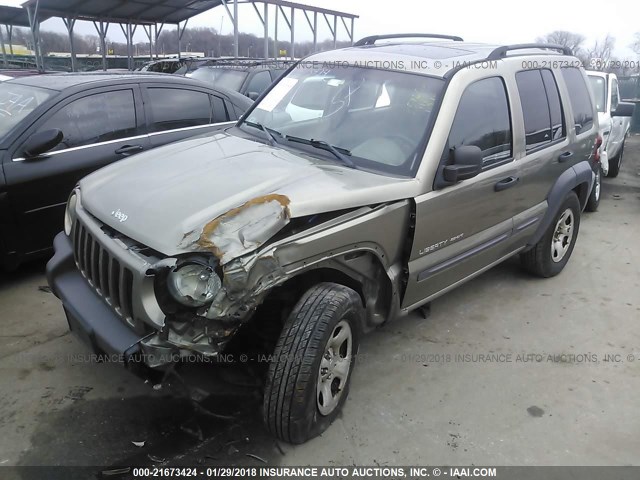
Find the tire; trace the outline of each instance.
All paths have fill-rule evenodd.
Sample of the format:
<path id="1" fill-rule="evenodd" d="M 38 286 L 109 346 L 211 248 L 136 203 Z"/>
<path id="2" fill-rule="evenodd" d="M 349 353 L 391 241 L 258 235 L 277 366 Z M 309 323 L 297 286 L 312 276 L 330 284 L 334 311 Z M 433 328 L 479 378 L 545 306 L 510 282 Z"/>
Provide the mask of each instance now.
<path id="1" fill-rule="evenodd" d="M 335 283 L 321 283 L 309 289 L 297 303 L 286 322 L 277 343 L 267 375 L 263 403 L 263 418 L 267 428 L 273 435 L 285 442 L 297 444 L 303 443 L 326 430 L 339 413 L 348 395 L 350 381 L 354 366 L 358 347 L 359 327 L 364 316 L 361 298 L 354 290 Z M 326 400 L 323 395 L 328 393 L 332 397 Z"/>
<path id="2" fill-rule="evenodd" d="M 555 276 L 562 271 L 569 259 L 574 248 L 579 231 L 581 207 L 576 193 L 571 191 L 565 198 L 559 210 L 547 231 L 534 247 L 520 255 L 522 266 L 531 273 L 544 278 Z M 570 227 L 568 232 L 566 226 Z M 558 239 L 554 242 L 556 235 Z"/>
<path id="3" fill-rule="evenodd" d="M 598 208 L 600 201 L 602 190 L 602 171 L 600 167 L 599 167 L 596 173 L 596 178 L 595 178 L 593 187 L 586 204 L 585 210 L 589 212 L 596 212 Z"/>
<path id="4" fill-rule="evenodd" d="M 609 170 L 607 176 L 614 178 L 618 176 L 622 163 L 624 151 L 624 141 L 618 153 L 615 158 L 609 160 Z"/>

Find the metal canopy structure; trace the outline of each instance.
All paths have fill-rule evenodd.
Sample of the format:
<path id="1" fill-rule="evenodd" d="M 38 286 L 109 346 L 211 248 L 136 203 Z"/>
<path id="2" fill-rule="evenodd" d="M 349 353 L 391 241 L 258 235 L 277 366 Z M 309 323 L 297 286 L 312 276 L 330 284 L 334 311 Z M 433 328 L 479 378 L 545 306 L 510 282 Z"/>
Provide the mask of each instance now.
<path id="1" fill-rule="evenodd" d="M 4 33 L 0 26 L 0 42 L 2 46 L 3 64 L 7 65 L 6 51 L 4 34 L 6 32 L 8 42 L 11 55 L 13 55 L 13 47 L 12 43 L 13 33 L 13 27 L 30 27 L 29 15 L 27 10 L 23 8 L 6 6 L 0 6 L 0 25 L 4 25 L 5 31 Z M 43 21 L 50 17 L 43 18 Z M 34 38 L 34 44 L 36 43 Z"/>
<path id="2" fill-rule="evenodd" d="M 234 26 L 234 36 L 235 56 L 238 57 L 238 21 L 237 4 L 252 4 L 264 28 L 264 59 L 268 58 L 269 26 L 268 17 L 269 5 L 275 5 L 275 14 L 274 49 L 276 57 L 278 56 L 278 18 L 281 13 L 291 33 L 291 48 L 290 57 L 295 58 L 295 10 L 301 11 L 304 15 L 313 35 L 313 50 L 317 50 L 318 16 L 322 14 L 328 26 L 334 40 L 334 48 L 337 44 L 338 22 L 339 17 L 353 45 L 354 39 L 355 19 L 360 17 L 353 14 L 306 5 L 285 0 L 236 0 L 232 2 L 228 0 L 221 0 Z M 232 14 L 227 3 L 234 3 L 234 13 Z M 256 3 L 263 3 L 263 13 L 257 8 Z M 348 19 L 350 27 L 346 24 Z M 312 14 L 313 19 L 308 14 Z M 333 17 L 332 22 L 329 17 Z"/>
<path id="3" fill-rule="evenodd" d="M 275 56 L 278 57 L 278 17 L 282 15 L 291 35 L 291 51 L 288 56 L 295 57 L 295 10 L 302 11 L 313 34 L 315 52 L 317 46 L 318 16 L 323 16 L 333 37 L 335 46 L 337 42 L 339 17 L 352 43 L 354 39 L 354 23 L 357 15 L 296 3 L 285 0 L 68 0 L 28 0 L 22 5 L 24 10 L 15 7 L 11 10 L 26 11 L 27 23 L 32 32 L 38 68 L 44 67 L 40 45 L 39 27 L 42 22 L 51 17 L 61 17 L 67 29 L 70 43 L 72 70 L 76 70 L 76 64 L 74 44 L 74 27 L 77 20 L 92 21 L 100 39 L 100 49 L 102 56 L 103 70 L 107 68 L 107 53 L 106 38 L 110 24 L 119 24 L 127 41 L 127 50 L 129 62 L 129 69 L 133 69 L 133 39 L 137 26 L 142 25 L 149 40 L 151 60 L 155 54 L 158 58 L 157 42 L 165 24 L 177 24 L 178 48 L 178 56 L 180 56 L 182 39 L 189 19 L 204 12 L 220 6 L 224 7 L 233 24 L 234 30 L 234 56 L 239 58 L 239 25 L 238 8 L 239 4 L 252 4 L 264 28 L 264 57 L 269 58 L 269 5 L 275 8 L 275 29 L 274 36 Z M 263 4 L 262 13 L 256 4 Z"/>
<path id="4" fill-rule="evenodd" d="M 221 5 L 221 0 L 85 0 L 29 0 L 22 4 L 24 8 L 38 4 L 42 12 L 47 12 L 53 16 L 63 17 L 72 17 L 79 20 L 98 21 L 113 23 L 125 23 L 144 24 L 167 23 L 176 24 L 204 12 Z"/>
<path id="5" fill-rule="evenodd" d="M 25 9 L 18 7 L 0 6 L 0 23 L 4 25 L 9 25 L 23 27 L 30 27 L 27 11 Z"/>

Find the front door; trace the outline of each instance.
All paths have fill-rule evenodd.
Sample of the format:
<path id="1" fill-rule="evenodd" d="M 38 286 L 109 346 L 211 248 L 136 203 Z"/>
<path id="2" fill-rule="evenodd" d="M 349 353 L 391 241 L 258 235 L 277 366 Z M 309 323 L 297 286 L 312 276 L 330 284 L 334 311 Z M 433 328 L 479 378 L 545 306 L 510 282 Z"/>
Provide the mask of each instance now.
<path id="1" fill-rule="evenodd" d="M 470 85 L 461 97 L 443 157 L 443 163 L 447 162 L 453 149 L 462 145 L 476 145 L 482 149 L 484 160 L 483 172 L 474 178 L 435 190 L 416 198 L 416 214 L 414 240 L 408 265 L 409 277 L 402 306 L 409 309 L 427 302 L 430 298 L 451 288 L 468 277 L 503 258 L 514 250 L 511 238 L 514 217 L 522 207 L 519 191 L 518 169 L 513 159 L 513 148 L 510 113 L 504 82 L 500 76 L 480 80 Z"/>
<path id="2" fill-rule="evenodd" d="M 19 249 L 21 253 L 27 254 L 51 248 L 53 237 L 62 230 L 65 205 L 71 191 L 81 178 L 106 165 L 149 148 L 149 140 L 144 131 L 144 120 L 138 117 L 138 87 L 134 86 L 91 90 L 66 99 L 44 115 L 14 144 L 4 165 L 9 201 L 22 240 Z M 31 134 L 54 128 L 61 130 L 64 136 L 62 142 L 53 150 L 36 158 L 25 158 L 23 145 Z"/>

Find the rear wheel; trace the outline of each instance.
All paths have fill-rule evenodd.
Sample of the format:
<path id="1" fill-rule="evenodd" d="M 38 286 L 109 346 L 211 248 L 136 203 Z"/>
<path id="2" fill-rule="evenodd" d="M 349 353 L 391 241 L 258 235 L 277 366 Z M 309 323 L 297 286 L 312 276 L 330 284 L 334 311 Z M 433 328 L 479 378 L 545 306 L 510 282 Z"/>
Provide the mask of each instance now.
<path id="1" fill-rule="evenodd" d="M 624 141 L 619 152 L 613 159 L 609 159 L 609 170 L 607 176 L 614 178 L 618 176 L 622 163 L 623 159 L 624 149 Z"/>
<path id="2" fill-rule="evenodd" d="M 596 172 L 594 183 L 592 190 L 587 202 L 585 209 L 589 212 L 593 212 L 597 211 L 599 204 L 601 196 L 601 192 L 602 184 L 601 183 L 602 171 L 600 167 Z"/>
<path id="3" fill-rule="evenodd" d="M 349 385 L 358 347 L 359 329 L 364 313 L 360 296 L 350 288 L 335 283 L 321 283 L 308 290 L 299 301 L 287 320 L 277 343 L 267 377 L 263 403 L 263 417 L 268 430 L 281 440 L 291 443 L 302 443 L 326 430 L 339 413 L 348 395 Z"/>
<path id="4" fill-rule="evenodd" d="M 551 277 L 560 273 L 570 258 L 578 235 L 580 223 L 580 204 L 576 193 L 571 191 L 565 198 L 559 210 L 547 231 L 534 247 L 521 255 L 522 265 L 533 274 L 543 277 Z"/>

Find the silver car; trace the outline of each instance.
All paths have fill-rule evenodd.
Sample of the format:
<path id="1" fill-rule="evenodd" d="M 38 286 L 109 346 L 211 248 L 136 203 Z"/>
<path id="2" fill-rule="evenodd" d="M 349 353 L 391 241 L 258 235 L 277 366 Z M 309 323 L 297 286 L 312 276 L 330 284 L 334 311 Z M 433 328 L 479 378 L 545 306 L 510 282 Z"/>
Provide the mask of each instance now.
<path id="1" fill-rule="evenodd" d="M 597 114 L 579 61 L 562 47 L 534 45 L 496 46 L 463 43 L 458 37 L 437 38 L 427 34 L 412 43 L 398 35 L 364 38 L 353 47 L 309 56 L 270 87 L 235 126 L 214 135 L 183 141 L 116 163 L 83 179 L 69 199 L 64 232 L 55 237 L 55 255 L 46 269 L 51 287 L 63 303 L 71 329 L 87 340 L 97 351 L 120 355 L 128 365 L 139 363 L 158 369 L 194 355 L 207 359 L 223 357 L 238 338 L 260 338 L 261 351 L 242 358 L 264 362 L 264 421 L 271 433 L 288 442 L 301 443 L 325 430 L 346 402 L 361 335 L 394 318 L 422 309 L 433 299 L 518 253 L 526 269 L 545 278 L 559 273 L 570 258 L 578 233 L 581 214 L 599 167 Z"/>

